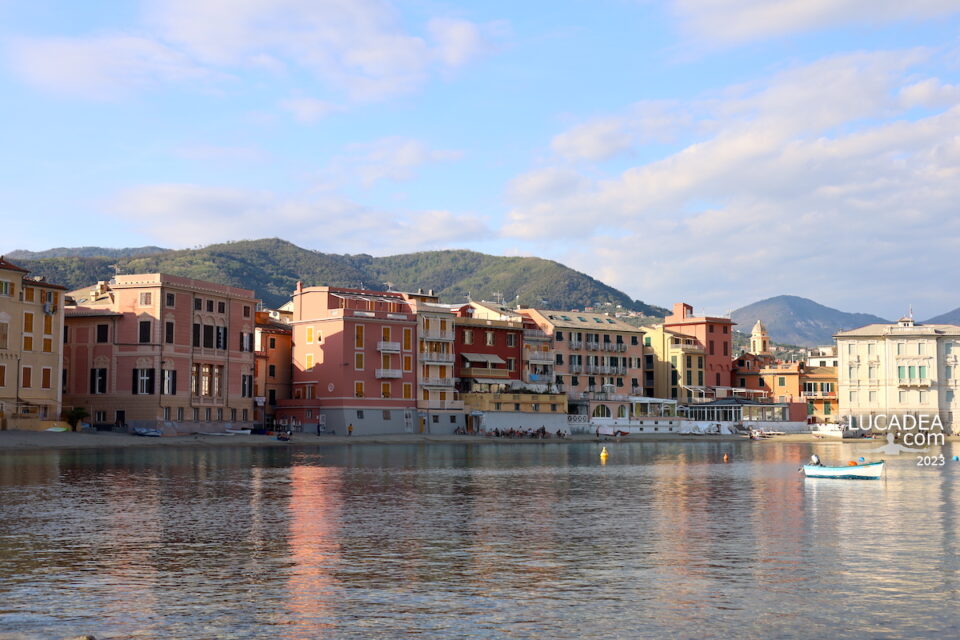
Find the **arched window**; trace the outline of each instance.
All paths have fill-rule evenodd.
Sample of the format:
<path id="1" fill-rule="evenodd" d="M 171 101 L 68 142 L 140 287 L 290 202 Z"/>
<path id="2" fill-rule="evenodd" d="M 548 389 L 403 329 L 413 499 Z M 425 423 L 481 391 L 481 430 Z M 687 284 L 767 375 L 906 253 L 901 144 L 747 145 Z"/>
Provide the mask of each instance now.
<path id="1" fill-rule="evenodd" d="M 619 405 L 618 410 L 618 418 L 624 418 L 624 419 L 628 417 L 628 409 L 626 405 Z"/>
<path id="2" fill-rule="evenodd" d="M 607 418 L 611 417 L 611 412 L 608 406 L 600 404 L 596 406 L 593 412 L 593 417 L 602 418 Z"/>

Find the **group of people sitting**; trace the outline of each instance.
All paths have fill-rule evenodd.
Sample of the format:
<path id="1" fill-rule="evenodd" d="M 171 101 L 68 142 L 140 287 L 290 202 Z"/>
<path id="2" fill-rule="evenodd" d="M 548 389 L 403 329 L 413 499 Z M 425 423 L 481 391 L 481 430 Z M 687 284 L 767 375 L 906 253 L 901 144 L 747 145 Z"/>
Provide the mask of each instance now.
<path id="1" fill-rule="evenodd" d="M 505 429 L 496 428 L 485 432 L 488 437 L 509 438 L 518 438 L 547 439 L 553 437 L 560 439 L 567 438 L 567 433 L 560 428 L 553 434 L 549 433 L 544 425 L 537 429 L 523 428 L 524 427 Z"/>

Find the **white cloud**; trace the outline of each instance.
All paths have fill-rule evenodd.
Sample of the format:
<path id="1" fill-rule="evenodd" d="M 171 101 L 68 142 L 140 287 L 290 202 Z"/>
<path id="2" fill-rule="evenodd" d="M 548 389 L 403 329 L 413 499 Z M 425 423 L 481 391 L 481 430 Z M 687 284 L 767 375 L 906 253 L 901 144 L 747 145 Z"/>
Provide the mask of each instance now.
<path id="1" fill-rule="evenodd" d="M 330 172 L 344 181 L 356 178 L 365 186 L 369 187 L 382 180 L 404 181 L 414 177 L 417 169 L 423 165 L 454 161 L 462 157 L 462 151 L 431 149 L 421 140 L 402 137 L 387 137 L 372 142 L 350 145 L 347 149 L 349 155 L 335 160 Z"/>
<path id="2" fill-rule="evenodd" d="M 165 45 L 145 37 L 125 35 L 111 35 L 86 38 L 20 38 L 12 41 L 8 52 L 13 69 L 28 82 L 43 89 L 58 93 L 75 94 L 94 99 L 112 98 L 131 91 L 162 84 L 177 83 L 209 77 L 210 72 L 197 65 L 187 56 Z"/>
<path id="3" fill-rule="evenodd" d="M 342 107 L 327 101 L 306 97 L 296 97 L 283 100 L 279 103 L 281 109 L 292 114 L 296 120 L 303 123 L 312 124 L 332 114 L 342 110 Z"/>
<path id="4" fill-rule="evenodd" d="M 222 76 L 248 70 L 291 75 L 304 72 L 322 81 L 327 89 L 355 101 L 376 100 L 416 90 L 434 74 L 459 68 L 489 49 L 491 39 L 497 36 L 495 25 L 482 25 L 459 19 L 433 18 L 415 30 L 408 28 L 390 2 L 376 0 L 144 0 L 144 22 L 134 28 L 137 35 L 125 33 L 63 37 L 20 38 L 10 50 L 13 69 L 31 83 L 44 88 L 90 96 L 114 96 L 128 91 L 207 76 L 215 69 Z"/>
<path id="5" fill-rule="evenodd" d="M 266 222 L 274 229 L 280 229 L 302 241 L 338 252 L 359 252 L 386 254 L 471 243 L 492 235 L 486 223 L 476 216 L 445 211 L 394 212 L 377 210 L 338 196 L 284 198 L 272 192 L 233 188 L 220 188 L 186 184 L 160 184 L 136 187 L 120 193 L 109 206 L 117 218 L 132 220 L 140 230 L 165 246 L 183 247 L 254 237 Z"/>
<path id="6" fill-rule="evenodd" d="M 851 25 L 874 25 L 900 21 L 923 20 L 956 13 L 960 10 L 955 0 L 913 0 L 907 3 L 900 0 L 673 0 L 671 9 L 689 36 L 697 41 L 725 45 L 765 39 L 817 29 Z"/>
<path id="7" fill-rule="evenodd" d="M 838 56 L 776 74 L 765 82 L 741 86 L 681 106 L 692 119 L 692 139 L 666 155 L 628 169 L 613 177 L 599 177 L 561 165 L 538 169 L 516 179 L 507 190 L 514 204 L 504 231 L 508 237 L 571 247 L 563 259 L 643 299 L 664 303 L 688 293 L 700 293 L 704 304 L 721 306 L 790 291 L 853 309 L 904 295 L 897 285 L 913 289 L 912 281 L 941 281 L 940 295 L 949 291 L 942 272 L 960 245 L 960 221 L 954 213 L 960 193 L 960 98 L 953 87 L 935 78 L 917 81 L 917 68 L 929 62 L 921 50 Z M 941 109 L 917 119 L 906 112 L 915 105 Z M 634 109 L 609 117 L 630 130 Z M 825 300 L 829 292 L 846 292 L 850 300 Z"/>

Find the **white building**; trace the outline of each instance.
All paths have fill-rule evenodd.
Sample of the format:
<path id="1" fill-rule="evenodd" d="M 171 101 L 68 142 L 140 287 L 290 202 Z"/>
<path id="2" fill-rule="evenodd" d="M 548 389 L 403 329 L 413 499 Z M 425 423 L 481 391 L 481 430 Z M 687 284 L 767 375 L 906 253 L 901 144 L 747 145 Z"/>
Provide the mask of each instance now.
<path id="1" fill-rule="evenodd" d="M 839 367 L 839 360 L 837 354 L 837 349 L 834 344 L 829 346 L 821 346 L 810 350 L 807 356 L 806 363 L 808 367 Z"/>
<path id="2" fill-rule="evenodd" d="M 853 419 L 856 426 L 864 426 L 871 416 L 886 416 L 887 422 L 893 416 L 938 416 L 948 432 L 960 432 L 960 398 L 957 393 L 960 349 L 960 325 L 918 325 L 910 318 L 903 318 L 896 324 L 874 324 L 836 334 L 839 365 L 838 369 L 839 407 L 841 418 Z M 958 421 L 954 428 L 954 415 Z"/>

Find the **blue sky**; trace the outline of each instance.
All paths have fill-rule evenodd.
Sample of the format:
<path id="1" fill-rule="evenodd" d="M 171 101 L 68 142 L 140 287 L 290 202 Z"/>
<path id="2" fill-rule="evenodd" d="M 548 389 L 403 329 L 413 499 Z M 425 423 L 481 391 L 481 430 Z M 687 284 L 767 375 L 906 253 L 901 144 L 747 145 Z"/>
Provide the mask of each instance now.
<path id="1" fill-rule="evenodd" d="M 187 247 L 223 241 L 278 236 L 321 252 L 386 254 L 442 248 L 467 248 L 503 255 L 536 255 L 564 262 L 646 301 L 666 305 L 681 298 L 715 314 L 782 292 L 805 296 L 831 306 L 898 318 L 911 303 L 920 319 L 960 306 L 955 284 L 960 241 L 960 7 L 954 0 L 724 0 L 517 2 L 382 2 L 374 0 L 152 0 L 92 3 L 0 0 L 1 211 L 4 219 L 3 251 L 86 245 Z"/>

